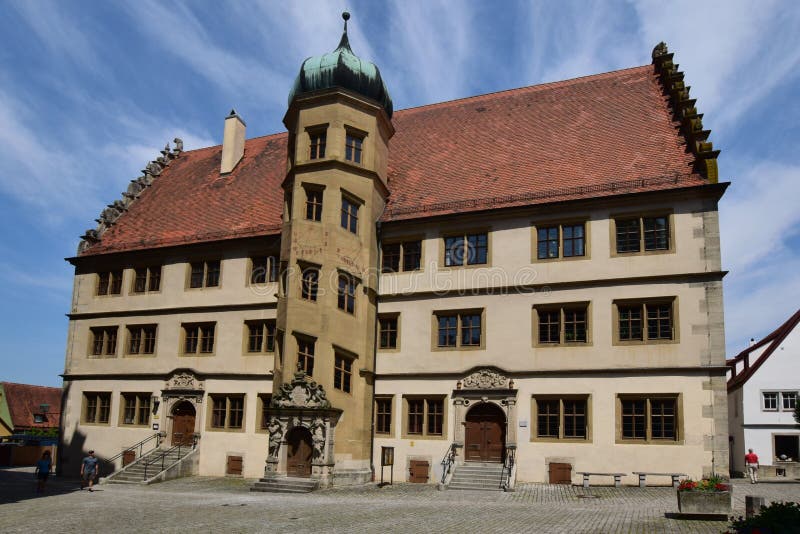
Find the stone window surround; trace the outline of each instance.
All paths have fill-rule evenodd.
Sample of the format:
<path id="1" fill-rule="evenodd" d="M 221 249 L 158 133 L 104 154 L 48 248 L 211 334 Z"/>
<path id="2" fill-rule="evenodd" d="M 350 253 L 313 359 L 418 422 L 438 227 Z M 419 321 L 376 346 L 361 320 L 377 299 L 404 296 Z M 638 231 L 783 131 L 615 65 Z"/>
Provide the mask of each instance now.
<path id="1" fill-rule="evenodd" d="M 613 213 L 609 214 L 610 254 L 611 258 L 620 257 L 625 257 L 647 255 L 670 254 L 676 253 L 675 236 L 675 221 L 674 212 L 669 209 L 658 209 L 656 210 L 633 211 Z M 654 250 L 644 251 L 644 243 L 643 218 L 667 217 L 668 248 L 661 250 Z M 617 252 L 617 235 L 616 220 L 632 219 L 639 218 L 640 246 L 639 252 Z"/>
<path id="2" fill-rule="evenodd" d="M 149 427 L 152 419 L 152 411 L 153 407 L 151 399 L 153 394 L 149 392 L 121 392 L 119 395 L 120 400 L 119 407 L 119 426 L 126 427 L 135 427 L 144 428 Z M 125 412 L 130 398 L 134 401 L 134 423 L 125 423 Z M 138 423 L 142 398 L 147 398 L 147 420 L 143 423 Z"/>
<path id="3" fill-rule="evenodd" d="M 575 301 L 575 302 L 536 304 L 533 305 L 532 321 L 532 347 L 537 348 L 574 347 L 589 347 L 593 346 L 593 334 L 592 307 L 591 301 Z M 577 309 L 584 309 L 586 316 L 586 342 L 574 341 L 565 341 L 565 329 L 564 314 L 565 310 L 574 310 Z M 539 310 L 548 311 L 553 311 L 558 310 L 560 319 L 560 341 L 557 343 L 540 343 L 539 338 Z"/>
<path id="4" fill-rule="evenodd" d="M 577 394 L 534 394 L 531 398 L 530 437 L 530 442 L 579 443 L 593 443 L 592 406 L 592 395 L 579 393 Z M 586 411 L 585 415 L 586 425 L 586 435 L 584 438 L 564 437 L 564 417 L 563 400 L 584 400 L 586 403 Z M 542 437 L 538 436 L 538 400 L 559 400 L 559 437 Z"/>
<path id="5" fill-rule="evenodd" d="M 381 275 L 392 275 L 402 273 L 419 273 L 425 271 L 424 265 L 425 259 L 425 236 L 422 234 L 412 234 L 406 236 L 383 239 L 381 243 L 380 256 Z M 383 267 L 383 247 L 386 245 L 400 245 L 399 271 L 386 271 Z M 404 255 L 404 244 L 418 242 L 420 249 L 419 269 L 407 270 L 403 269 Z"/>
<path id="6" fill-rule="evenodd" d="M 572 261 L 587 260 L 591 259 L 591 227 L 590 220 L 588 216 L 582 217 L 572 217 L 549 219 L 538 219 L 531 222 L 531 263 L 562 261 Z M 579 224 L 583 224 L 584 230 L 584 255 L 563 257 L 563 226 L 573 226 Z M 557 226 L 559 230 L 559 256 L 552 258 L 538 258 L 538 229 L 541 227 L 552 227 Z"/>
<path id="7" fill-rule="evenodd" d="M 440 247 L 440 251 L 438 255 L 439 265 L 437 266 L 439 270 L 481 268 L 492 267 L 493 232 L 491 226 L 466 226 L 463 230 L 453 231 L 443 231 L 439 233 L 438 240 Z M 466 260 L 460 265 L 446 265 L 446 239 L 454 237 L 464 237 L 465 248 L 467 241 L 467 235 L 485 234 L 487 243 L 486 263 L 476 264 L 469 264 Z"/>
<path id="8" fill-rule="evenodd" d="M 265 252 L 255 252 L 248 254 L 245 284 L 247 286 L 256 286 L 260 287 L 272 284 L 277 283 L 280 276 L 280 262 L 278 254 Z M 252 279 L 255 266 L 254 258 L 266 258 L 267 262 L 267 269 L 264 282 L 253 282 Z M 275 273 L 275 280 L 270 279 L 273 272 Z"/>
<path id="9" fill-rule="evenodd" d="M 217 323 L 213 321 L 200 321 L 202 322 L 181 323 L 181 327 L 180 344 L 178 354 L 181 357 L 207 357 L 214 356 L 216 352 L 218 343 L 216 327 Z M 211 352 L 202 352 L 201 349 L 203 337 L 202 334 L 202 327 L 213 326 L 213 346 Z M 198 327 L 197 350 L 194 352 L 186 352 L 186 348 L 187 328 L 194 328 Z"/>
<path id="10" fill-rule="evenodd" d="M 390 394 L 376 394 L 373 408 L 375 420 L 375 434 L 376 436 L 393 438 L 396 437 L 396 423 L 394 419 L 395 413 L 395 404 L 394 395 Z M 389 400 L 389 432 L 379 432 L 377 423 L 378 417 L 378 400 Z"/>
<path id="11" fill-rule="evenodd" d="M 463 308 L 465 309 L 441 310 L 436 310 L 432 312 L 431 327 L 431 351 L 435 352 L 444 351 L 462 351 L 485 350 L 486 346 L 487 331 L 486 324 L 486 312 L 485 308 Z M 460 316 L 463 315 L 480 315 L 481 321 L 481 341 L 479 345 L 471 345 L 461 346 L 461 339 L 462 325 Z M 439 329 L 438 326 L 438 320 L 440 316 L 457 316 L 456 346 L 438 346 L 438 340 Z"/>
<path id="12" fill-rule="evenodd" d="M 783 408 L 783 393 L 794 393 L 796 398 L 795 402 L 797 402 L 797 397 L 800 397 L 800 391 L 791 389 L 769 389 L 769 390 L 760 390 L 761 407 L 761 411 L 766 412 L 786 412 L 790 413 L 795 410 L 791 408 Z M 765 395 L 771 393 L 776 394 L 777 409 L 771 409 L 765 408 Z"/>
<path id="13" fill-rule="evenodd" d="M 87 346 L 87 357 L 91 359 L 116 358 L 118 353 L 120 341 L 119 338 L 119 326 L 115 325 L 106 325 L 102 326 L 94 326 L 89 328 L 88 336 L 89 338 Z M 114 350 L 110 352 L 107 349 L 108 342 L 107 333 L 112 330 L 115 332 L 115 341 Z M 98 334 L 103 335 L 103 350 L 98 354 L 94 354 L 94 347 Z"/>
<path id="14" fill-rule="evenodd" d="M 81 417 L 80 416 L 81 425 L 106 426 L 111 426 L 112 400 L 112 393 L 109 391 L 84 391 L 82 394 Z M 108 417 L 106 421 L 100 421 L 100 407 L 102 398 L 106 398 L 108 402 Z M 96 402 L 95 409 L 95 415 L 94 419 L 90 421 L 88 418 L 88 401 L 93 396 Z"/>
<path id="15" fill-rule="evenodd" d="M 245 319 L 243 323 L 243 335 L 242 354 L 245 356 L 253 356 L 273 354 L 276 352 L 275 346 L 277 342 L 277 327 L 275 318 L 269 318 L 267 319 Z M 262 332 L 261 348 L 257 351 L 249 351 L 250 341 L 250 326 L 261 326 Z M 273 336 L 272 350 L 269 350 L 267 341 L 268 335 L 268 327 L 272 326 L 272 338 Z"/>
<path id="16" fill-rule="evenodd" d="M 224 266 L 224 262 L 221 257 L 217 258 L 211 257 L 213 258 L 195 259 L 190 259 L 186 261 L 185 278 L 185 291 L 191 291 L 214 290 L 221 288 L 223 284 Z M 203 275 L 202 284 L 197 287 L 191 287 L 192 265 L 194 263 L 203 263 Z M 209 262 L 219 262 L 219 272 L 217 285 L 213 286 L 207 286 L 208 276 L 208 266 Z"/>
<path id="17" fill-rule="evenodd" d="M 683 422 L 683 393 L 619 393 L 615 395 L 615 444 L 622 444 L 657 445 L 681 445 L 685 444 L 685 428 Z M 650 410 L 650 400 L 657 400 L 659 399 L 673 399 L 675 402 L 675 439 L 653 439 L 651 436 L 652 416 Z M 631 439 L 622 437 L 622 408 L 621 401 L 624 399 L 646 400 L 646 427 L 645 431 L 646 435 L 645 439 Z"/>
<path id="18" fill-rule="evenodd" d="M 163 264 L 150 264 L 132 268 L 133 274 L 131 278 L 129 289 L 129 295 L 134 296 L 149 294 L 160 293 L 163 286 Z M 144 269 L 145 271 L 145 287 L 143 291 L 136 291 L 137 270 Z M 151 289 L 153 277 L 153 271 L 158 268 L 158 278 L 159 282 L 158 289 Z"/>
<path id="19" fill-rule="evenodd" d="M 125 327 L 126 335 L 125 344 L 123 348 L 123 353 L 124 357 L 155 357 L 158 347 L 158 325 L 154 323 L 148 323 L 144 324 L 126 324 Z M 144 331 L 149 328 L 154 329 L 153 348 L 152 352 L 144 352 Z M 133 334 L 133 330 L 139 330 L 141 335 L 140 344 L 140 350 L 135 353 L 130 351 L 130 345 Z"/>
<path id="20" fill-rule="evenodd" d="M 402 405 L 401 438 L 409 440 L 448 440 L 448 419 L 449 415 L 447 395 L 437 394 L 403 394 L 401 399 Z M 416 400 L 424 400 L 424 410 L 421 434 L 408 434 L 409 409 L 408 402 L 409 399 Z M 429 400 L 442 401 L 442 434 L 428 434 L 428 402 Z"/>
<path id="21" fill-rule="evenodd" d="M 676 296 L 661 296 L 654 297 L 623 299 L 616 299 L 612 301 L 612 325 L 613 331 L 612 342 L 612 346 L 638 345 L 649 344 L 676 344 L 680 342 L 679 314 L 679 298 Z M 672 339 L 647 339 L 647 313 L 646 306 L 649 304 L 666 304 L 671 303 Z M 634 305 L 643 305 L 642 328 L 642 340 L 621 340 L 619 336 L 619 305 L 627 306 Z"/>
<path id="22" fill-rule="evenodd" d="M 247 395 L 243 393 L 218 393 L 208 393 L 208 404 L 206 422 L 206 430 L 216 432 L 246 433 L 247 427 Z M 231 407 L 230 398 L 238 398 L 242 399 L 242 414 L 240 427 L 230 427 L 229 422 Z M 225 408 L 224 427 L 213 427 L 214 406 L 219 399 L 225 399 Z"/>
<path id="23" fill-rule="evenodd" d="M 378 352 L 400 352 L 401 348 L 401 312 L 387 312 L 378 314 L 377 328 L 378 344 Z M 381 320 L 384 319 L 390 319 L 395 318 L 397 322 L 396 333 L 396 342 L 394 347 L 380 347 L 380 341 L 382 329 Z"/>

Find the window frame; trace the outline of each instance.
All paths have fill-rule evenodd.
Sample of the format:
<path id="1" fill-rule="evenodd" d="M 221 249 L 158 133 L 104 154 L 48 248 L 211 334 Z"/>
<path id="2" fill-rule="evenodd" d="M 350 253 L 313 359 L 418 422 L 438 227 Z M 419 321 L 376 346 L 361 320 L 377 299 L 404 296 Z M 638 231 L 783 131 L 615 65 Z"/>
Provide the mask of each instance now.
<path id="1" fill-rule="evenodd" d="M 574 393 L 576 394 L 537 394 L 531 396 L 531 409 L 530 442 L 538 442 L 579 443 L 593 443 L 592 406 L 592 394 Z M 566 426 L 565 422 L 568 416 L 565 409 L 565 402 L 584 401 L 584 437 L 578 437 L 566 436 L 565 430 Z M 557 435 L 539 436 L 539 402 L 540 402 L 557 403 L 557 411 L 555 415 L 558 419 L 557 423 L 558 427 Z"/>
<path id="2" fill-rule="evenodd" d="M 375 412 L 375 434 L 384 437 L 394 437 L 395 433 L 394 414 L 394 395 L 376 395 L 375 398 L 374 408 Z M 384 411 L 382 413 L 380 403 L 383 402 L 388 402 L 388 412 Z M 384 428 L 381 424 L 382 421 L 388 421 L 388 429 L 382 430 Z"/>
<path id="3" fill-rule="evenodd" d="M 272 417 L 265 412 L 270 409 L 271 401 L 273 394 L 271 393 L 257 393 L 257 405 L 256 416 L 257 420 L 255 426 L 256 432 L 261 432 L 268 433 L 269 419 Z"/>
<path id="4" fill-rule="evenodd" d="M 343 230 L 354 235 L 358 236 L 360 231 L 359 214 L 365 203 L 353 195 L 341 190 L 340 216 L 339 227 Z M 355 229 L 352 228 L 355 224 Z M 346 210 L 346 204 L 348 207 Z"/>
<path id="5" fill-rule="evenodd" d="M 444 395 L 411 394 L 402 396 L 402 408 L 403 412 L 402 421 L 401 437 L 404 439 L 444 440 L 448 439 L 448 397 Z M 413 433 L 409 432 L 410 417 L 411 415 L 410 410 L 409 401 L 422 401 L 423 408 L 420 433 Z M 434 433 L 430 432 L 430 418 L 432 414 L 430 408 L 432 402 L 441 404 L 442 412 L 437 414 L 440 420 L 441 428 L 441 433 Z"/>
<path id="6" fill-rule="evenodd" d="M 214 356 L 217 344 L 216 336 L 216 322 L 193 322 L 191 323 L 182 323 L 181 349 L 179 353 L 180 356 L 197 357 Z M 187 343 L 189 336 L 189 329 L 196 329 L 197 333 L 194 351 L 187 351 Z M 204 328 L 212 327 L 211 344 L 211 351 L 202 350 L 203 344 L 208 342 Z"/>
<path id="7" fill-rule="evenodd" d="M 110 297 L 121 296 L 125 273 L 125 269 L 115 269 L 117 270 L 101 271 L 96 273 L 95 294 L 96 297 Z M 107 279 L 104 281 L 104 276 Z"/>
<path id="8" fill-rule="evenodd" d="M 448 232 L 441 235 L 440 242 L 441 246 L 440 263 L 440 268 L 447 269 L 472 268 L 491 267 L 492 233 L 491 229 L 481 228 L 463 230 L 462 232 Z M 479 238 L 485 236 L 486 245 L 485 262 L 481 263 L 474 262 L 470 262 L 469 256 L 470 238 Z M 453 247 L 448 245 L 448 240 L 457 240 L 461 239 L 461 244 L 464 250 L 461 264 L 457 263 L 447 264 L 451 256 L 448 251 Z"/>
<path id="9" fill-rule="evenodd" d="M 89 328 L 89 342 L 88 346 L 87 357 L 91 359 L 113 358 L 117 357 L 120 343 L 119 336 L 119 326 L 115 325 L 107 326 L 95 326 Z M 113 351 L 109 351 L 109 332 L 113 332 L 113 336 L 114 342 Z M 96 352 L 96 348 L 98 339 L 98 334 L 102 335 L 102 348 L 100 352 Z"/>
<path id="10" fill-rule="evenodd" d="M 313 378 L 314 367 L 314 363 L 316 355 L 316 343 L 317 339 L 311 336 L 296 333 L 294 334 L 296 346 L 296 362 L 301 365 L 303 372 L 308 376 Z M 304 346 L 310 347 L 310 350 L 303 350 Z M 298 368 L 296 364 L 295 369 Z"/>
<path id="11" fill-rule="evenodd" d="M 400 341 L 401 337 L 400 332 L 401 327 L 400 322 L 400 312 L 392 312 L 390 313 L 379 313 L 377 322 L 378 350 L 382 352 L 396 352 L 400 350 Z M 389 345 L 385 346 L 382 344 L 384 331 L 383 324 L 384 320 L 394 320 L 395 324 L 394 330 L 387 330 L 388 334 L 394 333 L 394 346 Z"/>
<path id="12" fill-rule="evenodd" d="M 300 299 L 307 302 L 317 302 L 319 298 L 319 293 L 320 267 L 316 265 L 306 265 L 300 264 Z M 309 278 L 307 281 L 307 275 L 310 276 L 315 273 L 315 277 Z"/>
<path id="13" fill-rule="evenodd" d="M 364 161 L 367 133 L 365 132 L 348 127 L 345 127 L 345 140 L 343 156 L 344 160 L 353 164 L 360 165 L 364 165 Z M 353 156 L 348 157 L 349 153 Z M 351 146 L 351 139 L 353 143 Z"/>
<path id="14" fill-rule="evenodd" d="M 133 268 L 133 275 L 129 292 L 130 295 L 142 295 L 152 293 L 161 293 L 161 284 L 163 276 L 163 265 L 160 264 L 156 265 L 152 265 L 141 266 Z M 143 282 L 144 286 L 142 290 L 138 290 L 138 284 L 141 278 Z M 140 271 L 144 271 L 144 277 L 140 277 Z M 157 287 L 153 288 L 155 279 Z"/>
<path id="15" fill-rule="evenodd" d="M 131 325 L 126 325 L 126 339 L 124 355 L 130 357 L 154 357 L 157 349 L 158 324 L 133 324 Z M 135 333 L 139 335 L 139 348 L 136 353 L 132 351 L 132 345 Z M 148 339 L 147 334 L 152 328 L 152 350 L 148 352 L 145 349 Z"/>
<path id="16" fill-rule="evenodd" d="M 679 300 L 677 296 L 662 296 L 655 297 L 632 299 L 618 299 L 612 301 L 612 308 L 613 334 L 612 345 L 618 346 L 652 344 L 674 344 L 680 342 L 679 321 Z M 663 306 L 670 305 L 671 338 L 649 338 L 649 327 L 648 306 Z M 620 325 L 621 308 L 639 309 L 641 313 L 641 339 L 622 339 Z"/>
<path id="17" fill-rule="evenodd" d="M 593 345 L 592 333 L 592 303 L 588 301 L 545 304 L 533 304 L 532 323 L 532 346 L 536 348 L 569 347 L 585 347 Z M 567 313 L 583 311 L 585 315 L 585 341 L 567 341 Z M 541 318 L 543 313 L 557 313 L 558 323 L 558 341 L 541 342 Z"/>
<path id="18" fill-rule="evenodd" d="M 337 275 L 337 284 L 336 288 L 337 300 L 337 309 L 353 316 L 357 316 L 357 289 L 359 282 L 354 276 L 340 270 Z"/>
<path id="19" fill-rule="evenodd" d="M 303 183 L 302 187 L 305 193 L 305 205 L 304 220 L 314 222 L 322 222 L 324 205 L 324 186 L 316 184 Z"/>
<path id="20" fill-rule="evenodd" d="M 277 323 L 276 319 L 244 319 L 243 336 L 243 355 L 255 355 L 274 354 L 275 348 L 277 329 Z M 252 328 L 260 328 L 260 338 L 258 350 L 251 350 L 251 339 L 253 336 Z"/>
<path id="21" fill-rule="evenodd" d="M 431 330 L 432 334 L 431 347 L 431 351 L 455 351 L 478 350 L 484 350 L 486 346 L 486 327 L 485 308 L 478 308 L 474 309 L 442 310 L 432 311 L 432 326 Z M 480 317 L 480 343 L 476 345 L 463 345 L 463 339 L 464 324 L 462 317 L 476 315 Z M 439 345 L 439 320 L 446 317 L 456 317 L 456 325 L 455 327 L 456 345 Z"/>
<path id="22" fill-rule="evenodd" d="M 531 222 L 531 263 L 561 261 L 569 261 L 586 260 L 591 258 L 590 251 L 590 219 L 585 218 L 572 218 L 552 220 L 539 220 Z M 557 252 L 555 256 L 539 257 L 539 230 L 555 229 L 557 235 L 552 239 L 548 239 L 548 241 L 555 241 Z M 574 241 L 577 239 L 583 239 L 583 254 L 579 255 L 573 254 L 569 256 L 564 256 L 565 244 L 567 239 Z M 564 229 L 568 227 L 575 227 L 581 225 L 583 233 L 582 238 L 564 238 Z"/>
<path id="23" fill-rule="evenodd" d="M 610 220 L 609 228 L 610 238 L 610 251 L 611 257 L 624 257 L 638 255 L 647 255 L 671 253 L 675 253 L 675 221 L 674 212 L 670 210 L 651 210 L 653 211 L 618 213 L 610 214 L 609 218 Z M 650 220 L 663 217 L 666 223 L 667 244 L 666 248 L 646 249 L 645 228 L 645 219 Z M 621 221 L 631 221 L 638 220 L 638 249 L 629 251 L 618 251 L 618 223 Z"/>
<path id="24" fill-rule="evenodd" d="M 393 274 L 411 272 L 419 272 L 424 271 L 423 267 L 424 247 L 424 238 L 403 238 L 405 239 L 389 240 L 381 242 L 381 274 Z M 406 268 L 406 262 L 408 256 L 406 252 L 406 247 L 413 244 L 418 245 L 419 249 L 416 268 Z M 385 263 L 386 251 L 386 247 L 398 246 L 397 263 L 397 269 L 387 268 Z"/>
<path id="25" fill-rule="evenodd" d="M 792 413 L 795 411 L 795 407 L 786 407 L 785 404 L 787 399 L 793 397 L 795 406 L 797 405 L 800 395 L 800 391 L 791 389 L 775 389 L 771 390 L 763 390 L 760 392 L 761 400 L 761 411 L 775 413 L 779 412 L 788 413 Z M 775 408 L 766 408 L 766 395 L 775 395 Z"/>
<path id="26" fill-rule="evenodd" d="M 248 265 L 246 282 L 248 286 L 263 286 L 269 284 L 278 282 L 280 271 L 280 262 L 277 255 L 265 253 L 266 254 L 253 254 L 248 257 Z M 259 281 L 255 278 L 263 273 L 264 281 Z"/>
<path id="27" fill-rule="evenodd" d="M 308 159 L 310 161 L 318 161 L 326 158 L 327 136 L 328 125 L 320 125 L 306 128 L 309 142 Z"/>
<path id="28" fill-rule="evenodd" d="M 615 427 L 615 443 L 620 444 L 675 445 L 683 445 L 685 441 L 685 435 L 683 417 L 683 411 L 682 401 L 684 396 L 680 393 L 618 393 L 615 397 Z M 637 438 L 623 437 L 623 401 L 645 401 L 645 435 L 642 439 Z M 654 416 L 652 408 L 653 401 L 663 401 L 668 399 L 674 403 L 674 412 L 672 416 L 674 423 L 674 438 L 653 438 L 653 421 Z"/>
<path id="29" fill-rule="evenodd" d="M 120 392 L 120 407 L 119 426 L 132 427 L 149 427 L 152 419 L 152 405 L 151 401 L 152 393 L 138 392 Z M 134 412 L 133 422 L 128 424 L 126 414 L 129 406 L 128 404 L 132 397 L 133 403 L 133 414 Z M 147 419 L 143 423 L 141 417 L 143 409 Z"/>
<path id="30" fill-rule="evenodd" d="M 247 427 L 246 423 L 247 413 L 247 395 L 244 393 L 208 393 L 210 407 L 208 410 L 208 416 L 206 430 L 218 432 L 237 432 L 241 433 L 246 432 Z M 239 415 L 240 426 L 235 426 L 231 424 L 231 415 L 234 411 L 232 400 L 241 400 L 241 408 L 235 410 Z M 215 420 L 216 416 L 220 409 L 217 403 L 224 398 L 225 405 L 222 409 L 223 413 L 223 418 L 222 425 L 217 425 Z"/>
<path id="31" fill-rule="evenodd" d="M 333 389 L 352 396 L 355 383 L 353 370 L 356 358 L 340 350 L 334 350 L 334 357 L 333 380 Z M 339 383 L 341 387 L 337 386 L 337 377 Z"/>
<path id="32" fill-rule="evenodd" d="M 84 391 L 82 394 L 82 399 L 81 416 L 80 420 L 82 425 L 111 426 L 111 415 L 112 393 L 109 391 Z M 106 415 L 105 422 L 100 418 L 102 407 L 101 400 L 107 400 Z M 94 417 L 90 421 L 89 412 L 90 400 L 94 400 Z"/>
<path id="33" fill-rule="evenodd" d="M 187 261 L 187 275 L 185 289 L 190 290 L 215 289 L 222 287 L 223 262 L 221 258 L 219 259 L 211 259 Z M 202 264 L 203 271 L 200 285 L 194 285 L 195 269 L 199 264 Z M 210 274 L 216 272 L 216 285 L 209 285 L 210 278 Z M 218 269 L 214 270 L 209 267 L 209 264 L 218 264 Z"/>

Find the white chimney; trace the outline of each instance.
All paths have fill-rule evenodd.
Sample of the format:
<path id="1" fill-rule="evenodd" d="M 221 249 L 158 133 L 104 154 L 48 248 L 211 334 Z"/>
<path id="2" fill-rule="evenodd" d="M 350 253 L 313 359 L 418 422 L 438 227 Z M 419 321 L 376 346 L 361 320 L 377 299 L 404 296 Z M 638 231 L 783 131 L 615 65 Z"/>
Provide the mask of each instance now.
<path id="1" fill-rule="evenodd" d="M 222 149 L 221 168 L 221 173 L 226 174 L 232 172 L 243 156 L 245 143 L 245 133 L 246 125 L 242 118 L 232 109 L 230 113 L 225 119 Z"/>

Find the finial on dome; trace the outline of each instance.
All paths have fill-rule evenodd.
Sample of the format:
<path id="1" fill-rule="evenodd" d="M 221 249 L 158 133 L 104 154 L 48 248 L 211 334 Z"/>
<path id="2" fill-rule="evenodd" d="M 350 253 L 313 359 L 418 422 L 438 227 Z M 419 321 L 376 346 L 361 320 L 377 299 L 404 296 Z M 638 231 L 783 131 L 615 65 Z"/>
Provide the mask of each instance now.
<path id="1" fill-rule="evenodd" d="M 345 11 L 342 13 L 342 17 L 344 21 L 344 31 L 346 34 L 347 30 L 347 22 L 350 18 L 350 13 L 346 11 Z"/>
<path id="2" fill-rule="evenodd" d="M 342 17 L 344 21 L 344 31 L 337 49 L 345 48 L 351 51 L 349 40 L 347 33 L 347 22 L 350 18 L 350 13 L 346 11 L 342 12 Z"/>

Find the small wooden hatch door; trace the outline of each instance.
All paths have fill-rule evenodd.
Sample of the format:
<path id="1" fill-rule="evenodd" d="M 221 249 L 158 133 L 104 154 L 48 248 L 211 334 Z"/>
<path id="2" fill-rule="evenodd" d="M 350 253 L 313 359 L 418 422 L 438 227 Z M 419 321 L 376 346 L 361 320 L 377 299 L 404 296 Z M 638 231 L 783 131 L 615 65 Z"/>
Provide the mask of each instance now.
<path id="1" fill-rule="evenodd" d="M 122 457 L 122 463 L 123 467 L 128 465 L 133 462 L 136 458 L 136 454 L 135 450 L 127 450 L 123 452 Z"/>
<path id="2" fill-rule="evenodd" d="M 571 470 L 572 468 L 571 464 L 567 463 L 549 463 L 549 484 L 571 484 L 572 480 Z"/>
<path id="3" fill-rule="evenodd" d="M 410 482 L 415 483 L 427 483 L 429 479 L 429 467 L 430 465 L 428 461 L 418 460 L 410 460 Z"/>
<path id="4" fill-rule="evenodd" d="M 226 474 L 229 475 L 241 476 L 243 469 L 243 460 L 242 456 L 227 456 Z"/>

